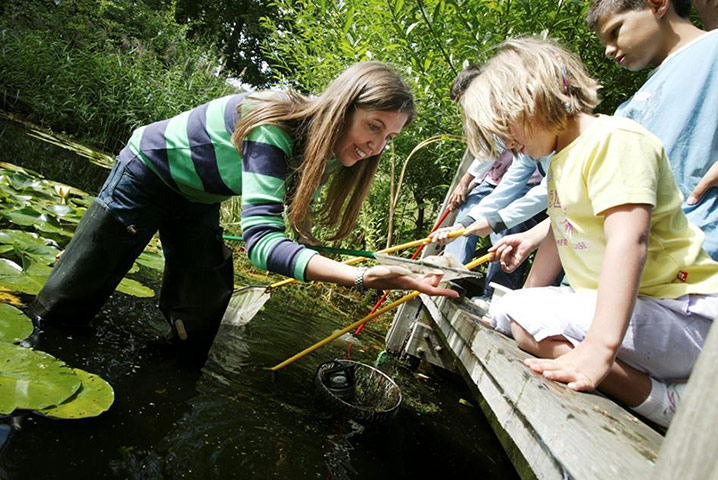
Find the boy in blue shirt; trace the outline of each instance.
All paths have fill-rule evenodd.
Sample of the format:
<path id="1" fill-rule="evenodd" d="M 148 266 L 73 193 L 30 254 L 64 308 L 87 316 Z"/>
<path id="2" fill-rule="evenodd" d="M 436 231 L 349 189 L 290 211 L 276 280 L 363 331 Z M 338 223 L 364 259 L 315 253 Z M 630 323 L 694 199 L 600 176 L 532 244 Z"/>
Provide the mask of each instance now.
<path id="1" fill-rule="evenodd" d="M 642 87 L 616 110 L 615 115 L 633 119 L 660 138 L 666 148 L 676 182 L 684 196 L 683 208 L 689 220 L 703 230 L 706 235 L 703 247 L 714 259 L 718 259 L 718 189 L 712 188 L 718 184 L 718 30 L 708 33 L 694 26 L 688 17 L 690 6 L 689 0 L 594 0 L 589 7 L 587 22 L 597 33 L 606 50 L 606 55 L 623 67 L 635 71 L 648 67 L 656 67 Z"/>

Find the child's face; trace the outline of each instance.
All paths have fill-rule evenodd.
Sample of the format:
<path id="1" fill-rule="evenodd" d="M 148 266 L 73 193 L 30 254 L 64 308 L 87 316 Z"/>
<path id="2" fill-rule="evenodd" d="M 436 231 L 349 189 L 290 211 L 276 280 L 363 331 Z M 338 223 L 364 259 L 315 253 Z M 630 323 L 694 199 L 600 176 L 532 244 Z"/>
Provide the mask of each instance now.
<path id="1" fill-rule="evenodd" d="M 637 71 L 651 65 L 655 66 L 660 64 L 665 56 L 662 52 L 661 41 L 662 36 L 659 31 L 659 18 L 655 10 L 649 6 L 641 10 L 629 10 L 618 13 L 608 13 L 602 16 L 598 23 L 597 33 L 600 40 L 605 47 L 606 56 L 612 59 L 621 66 L 632 71 Z"/>
<path id="2" fill-rule="evenodd" d="M 394 111 L 367 110 L 361 108 L 357 108 L 346 118 L 343 132 L 335 143 L 333 151 L 334 155 L 344 167 L 350 167 L 365 158 L 377 155 L 382 152 L 387 142 L 399 134 L 408 119 L 408 115 L 402 112 Z"/>
<path id="3" fill-rule="evenodd" d="M 538 159 L 548 155 L 555 151 L 557 142 L 557 134 L 540 125 L 535 125 L 529 130 L 522 125 L 513 124 L 509 126 L 511 137 L 504 139 L 506 148 L 512 150 L 517 153 L 523 153 L 534 159 Z"/>

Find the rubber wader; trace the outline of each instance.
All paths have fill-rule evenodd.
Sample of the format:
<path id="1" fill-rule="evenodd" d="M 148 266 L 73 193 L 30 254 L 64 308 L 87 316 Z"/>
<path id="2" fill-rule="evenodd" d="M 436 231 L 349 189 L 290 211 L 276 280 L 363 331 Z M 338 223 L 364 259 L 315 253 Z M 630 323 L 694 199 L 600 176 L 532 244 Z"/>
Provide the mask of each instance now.
<path id="1" fill-rule="evenodd" d="M 212 268 L 185 268 L 181 265 L 165 264 L 159 307 L 172 329 L 173 335 L 172 342 L 178 344 L 191 343 L 193 349 L 207 349 L 211 346 L 233 291 L 233 268 L 231 251 L 222 244 L 223 260 L 221 264 Z"/>
<path id="2" fill-rule="evenodd" d="M 86 325 L 97 313 L 129 270 L 149 239 L 138 239 L 134 227 L 124 225 L 97 202 L 93 202 L 84 215 L 71 241 L 52 271 L 47 281 L 28 310 L 29 315 L 39 323 L 44 322 L 75 326 Z"/>

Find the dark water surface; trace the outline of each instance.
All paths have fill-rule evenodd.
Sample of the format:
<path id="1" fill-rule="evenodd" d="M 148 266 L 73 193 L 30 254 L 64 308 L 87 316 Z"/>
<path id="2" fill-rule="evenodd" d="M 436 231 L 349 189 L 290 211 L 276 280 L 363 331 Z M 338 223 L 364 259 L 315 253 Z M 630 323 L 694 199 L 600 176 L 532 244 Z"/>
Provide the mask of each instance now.
<path id="1" fill-rule="evenodd" d="M 89 328 L 82 330 L 49 329 L 36 336 L 34 347 L 59 357 L 70 365 L 101 375 L 113 385 L 117 399 L 110 411 L 94 419 L 58 421 L 31 414 L 0 419 L 0 478 L 16 479 L 111 478 L 146 479 L 396 479 L 437 477 L 516 478 L 516 474 L 478 406 L 471 408 L 458 402 L 471 396 L 464 386 L 436 374 L 420 375 L 390 357 L 380 367 L 401 386 L 405 400 L 395 418 L 385 425 L 364 425 L 332 414 L 315 399 L 313 377 L 319 363 L 344 355 L 346 345 L 336 341 L 275 374 L 264 369 L 311 345 L 343 325 L 329 313 L 321 298 L 301 305 L 289 287 L 273 294 L 265 309 L 244 327 L 222 327 L 204 366 L 175 355 L 153 342 L 165 323 L 156 307 L 157 299 L 136 299 L 116 292 Z M 0 161 L 9 161 L 37 171 L 48 177 L 96 194 L 107 172 L 72 154 L 31 139 L 14 125 L 0 122 Z M 359 335 L 363 345 L 354 346 L 352 359 L 373 365 L 383 345 L 376 334 Z M 143 282 L 158 291 L 159 275 L 150 272 Z"/>

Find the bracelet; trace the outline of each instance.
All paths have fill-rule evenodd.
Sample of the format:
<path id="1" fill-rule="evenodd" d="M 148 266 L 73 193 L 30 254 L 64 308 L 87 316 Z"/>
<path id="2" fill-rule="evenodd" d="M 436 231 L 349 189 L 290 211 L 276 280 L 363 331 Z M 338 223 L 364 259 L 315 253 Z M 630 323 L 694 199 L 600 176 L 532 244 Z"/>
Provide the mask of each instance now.
<path id="1" fill-rule="evenodd" d="M 354 287 L 360 294 L 365 292 L 364 280 L 364 276 L 368 268 L 366 267 L 358 267 L 355 274 L 354 281 Z"/>

